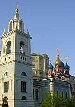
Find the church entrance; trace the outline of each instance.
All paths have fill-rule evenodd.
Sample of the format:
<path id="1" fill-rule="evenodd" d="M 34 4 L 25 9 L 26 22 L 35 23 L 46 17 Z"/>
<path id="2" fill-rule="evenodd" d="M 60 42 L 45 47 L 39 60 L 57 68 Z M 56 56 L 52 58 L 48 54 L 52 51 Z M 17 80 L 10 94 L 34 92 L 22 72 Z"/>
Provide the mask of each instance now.
<path id="1" fill-rule="evenodd" d="M 2 107 L 8 107 L 8 100 L 7 102 L 8 98 L 5 96 L 3 99 Z"/>

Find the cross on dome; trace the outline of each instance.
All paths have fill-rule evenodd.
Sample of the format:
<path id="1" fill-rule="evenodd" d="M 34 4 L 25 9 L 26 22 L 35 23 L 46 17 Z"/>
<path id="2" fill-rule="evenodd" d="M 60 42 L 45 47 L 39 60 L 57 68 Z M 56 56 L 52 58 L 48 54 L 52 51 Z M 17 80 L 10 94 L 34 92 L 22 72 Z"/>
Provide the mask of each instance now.
<path id="1" fill-rule="evenodd" d="M 69 59 L 70 58 L 66 56 L 65 59 L 66 63 L 67 63 Z"/>
<path id="2" fill-rule="evenodd" d="M 60 56 L 60 53 L 58 47 L 57 49 L 57 58 L 61 57 Z"/>

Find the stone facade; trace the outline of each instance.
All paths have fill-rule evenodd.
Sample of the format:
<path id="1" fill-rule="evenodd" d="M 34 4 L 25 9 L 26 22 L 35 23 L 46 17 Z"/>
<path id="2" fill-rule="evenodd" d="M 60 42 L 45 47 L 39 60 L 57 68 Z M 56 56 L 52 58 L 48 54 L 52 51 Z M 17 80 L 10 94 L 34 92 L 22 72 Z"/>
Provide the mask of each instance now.
<path id="1" fill-rule="evenodd" d="M 42 54 L 42 55 L 34 53 L 32 53 L 31 57 L 32 55 L 32 65 L 33 75 L 33 79 L 42 79 L 47 78 L 47 74 L 49 67 L 49 58 L 47 54 Z"/>

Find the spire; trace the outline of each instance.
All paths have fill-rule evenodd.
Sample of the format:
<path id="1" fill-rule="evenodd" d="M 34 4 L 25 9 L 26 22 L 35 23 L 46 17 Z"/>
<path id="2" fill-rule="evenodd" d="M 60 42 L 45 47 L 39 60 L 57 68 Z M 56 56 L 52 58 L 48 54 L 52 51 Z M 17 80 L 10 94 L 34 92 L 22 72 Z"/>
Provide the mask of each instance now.
<path id="1" fill-rule="evenodd" d="M 3 33 L 3 34 L 7 33 L 5 31 L 5 27 Z"/>
<path id="2" fill-rule="evenodd" d="M 18 11 L 19 13 L 18 5 L 16 5 L 15 13 L 14 18 L 15 19 L 19 19 L 19 15 Z"/>
<path id="3" fill-rule="evenodd" d="M 57 64 L 58 66 L 63 68 L 64 67 L 64 63 L 60 60 L 60 54 L 58 48 L 57 51 L 57 58 L 55 62 L 55 68 Z"/>
<path id="4" fill-rule="evenodd" d="M 59 65 L 60 64 L 60 60 L 59 56 L 60 58 L 59 51 L 57 48 L 57 58 L 55 62 L 55 65 Z"/>
<path id="5" fill-rule="evenodd" d="M 27 33 L 29 36 L 29 30 L 27 28 Z"/>
<path id="6" fill-rule="evenodd" d="M 60 55 L 59 49 L 57 47 L 57 59 L 59 59 Z"/>

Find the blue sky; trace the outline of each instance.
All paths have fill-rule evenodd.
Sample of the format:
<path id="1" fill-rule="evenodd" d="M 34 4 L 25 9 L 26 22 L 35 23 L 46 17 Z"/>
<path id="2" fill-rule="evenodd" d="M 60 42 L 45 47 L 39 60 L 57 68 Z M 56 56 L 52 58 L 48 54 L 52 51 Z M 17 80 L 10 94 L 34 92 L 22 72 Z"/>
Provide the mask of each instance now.
<path id="1" fill-rule="evenodd" d="M 13 18 L 14 12 L 17 3 L 19 6 L 19 10 L 20 18 L 24 21 L 25 25 L 25 32 L 28 28 L 30 33 L 32 37 L 31 45 L 32 51 L 32 52 L 36 52 L 41 54 L 45 53 L 49 55 L 50 58 L 51 56 L 52 62 L 53 65 L 56 58 L 57 53 L 56 49 L 58 48 L 60 52 L 61 58 L 61 60 L 65 62 L 64 58 L 66 57 L 64 56 L 68 56 L 69 58 L 68 64 L 70 65 L 70 74 L 75 75 L 75 0 L 0 0 L 0 36 L 2 33 L 4 28 L 5 28 L 7 32 L 8 23 L 11 18 Z"/>

